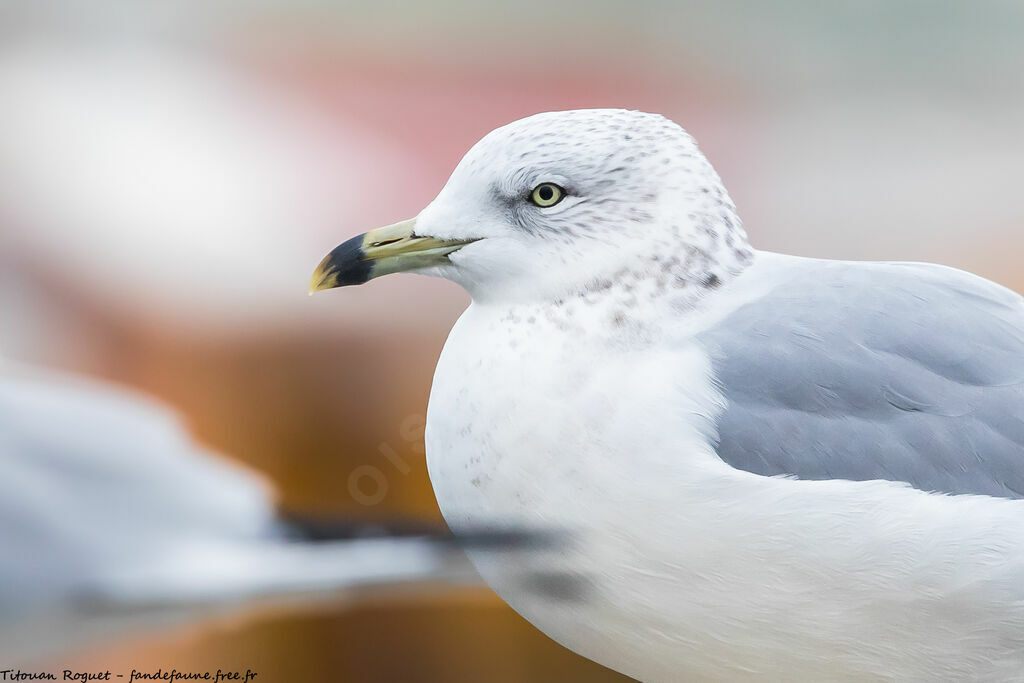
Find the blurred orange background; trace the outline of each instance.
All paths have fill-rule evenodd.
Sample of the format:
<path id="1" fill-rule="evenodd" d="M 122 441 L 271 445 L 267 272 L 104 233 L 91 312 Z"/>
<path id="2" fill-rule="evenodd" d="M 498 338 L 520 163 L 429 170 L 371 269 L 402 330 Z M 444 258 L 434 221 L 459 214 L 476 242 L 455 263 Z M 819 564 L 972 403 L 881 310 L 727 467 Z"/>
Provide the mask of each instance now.
<path id="1" fill-rule="evenodd" d="M 1024 5 L 998 1 L 941 6 L 922 1 L 840 3 L 784 2 L 503 2 L 463 3 L 273 2 L 105 2 L 70 5 L 53 2 L 9 2 L 0 10 L 0 349 L 4 356 L 108 378 L 160 397 L 185 415 L 197 438 L 267 474 L 278 486 L 282 507 L 307 514 L 440 520 L 423 464 L 422 427 L 433 368 L 445 336 L 469 298 L 451 283 L 409 276 L 307 298 L 307 277 L 324 253 L 355 233 L 413 216 L 432 199 L 466 149 L 492 128 L 540 110 L 620 106 L 663 113 L 689 129 L 724 179 L 756 247 L 818 257 L 934 261 L 963 268 L 1024 290 L 1024 195 L 1017 186 L 1024 172 Z M 246 616 L 123 643 L 75 656 L 76 666 L 258 670 L 262 681 L 506 681 L 625 680 L 552 644 L 482 587 L 427 594 L 368 594 L 353 604 Z"/>

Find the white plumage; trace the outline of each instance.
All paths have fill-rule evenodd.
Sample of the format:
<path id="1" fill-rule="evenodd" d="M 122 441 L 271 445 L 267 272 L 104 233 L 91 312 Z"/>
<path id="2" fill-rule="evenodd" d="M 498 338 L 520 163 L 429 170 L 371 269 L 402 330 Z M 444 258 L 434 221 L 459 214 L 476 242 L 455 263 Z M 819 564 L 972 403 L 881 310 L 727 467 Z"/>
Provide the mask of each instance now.
<path id="1" fill-rule="evenodd" d="M 579 601 L 553 602 L 509 575 L 507 561 L 478 553 L 472 555 L 485 580 L 516 610 L 558 642 L 591 659 L 644 681 L 705 680 L 1014 680 L 1024 667 L 1024 501 L 982 496 L 949 496 L 923 492 L 897 482 L 768 478 L 733 468 L 715 452 L 715 418 L 726 404 L 715 383 L 709 353 L 695 340 L 696 332 L 752 293 L 738 283 L 715 302 L 676 326 L 673 338 L 630 351 L 610 343 L 602 319 L 581 312 L 570 334 L 545 318 L 544 307 L 518 310 L 519 319 L 536 319 L 518 335 L 509 330 L 504 307 L 473 304 L 453 329 L 437 367 L 428 415 L 427 450 L 431 479 L 445 518 L 454 529 L 495 520 L 524 525 L 554 524 L 571 530 L 576 541 L 559 554 L 524 559 L 536 572 L 557 570 L 582 576 L 588 588 Z M 785 257 L 762 254 L 746 276 L 761 286 L 788 262 Z"/>
<path id="2" fill-rule="evenodd" d="M 426 430 L 428 467 L 441 509 L 452 528 L 489 523 L 567 528 L 574 542 L 514 564 L 479 552 L 472 556 L 485 579 L 509 604 L 552 638 L 581 654 L 640 680 L 1020 680 L 1024 670 L 1024 299 L 992 283 L 940 266 L 819 261 L 754 251 L 718 175 L 682 129 L 661 117 L 616 109 L 545 113 L 499 128 L 470 150 L 437 198 L 415 220 L 410 244 L 442 245 L 448 257 L 421 271 L 455 280 L 474 298 L 452 331 L 435 371 Z M 352 284 L 402 268 L 362 265 L 388 256 L 377 248 L 390 229 L 341 246 L 320 266 L 314 288 Z M 585 588 L 575 600 L 551 601 L 511 572 L 511 567 L 576 574 Z M 536 202 L 538 188 L 551 185 L 561 200 Z"/>

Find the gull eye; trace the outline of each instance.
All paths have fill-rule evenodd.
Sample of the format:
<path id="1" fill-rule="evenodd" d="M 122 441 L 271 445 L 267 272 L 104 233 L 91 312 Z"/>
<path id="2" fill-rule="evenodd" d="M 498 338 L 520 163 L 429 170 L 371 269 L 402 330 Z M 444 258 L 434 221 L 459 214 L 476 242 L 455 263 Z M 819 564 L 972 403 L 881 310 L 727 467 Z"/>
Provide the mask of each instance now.
<path id="1" fill-rule="evenodd" d="M 553 206 L 561 201 L 565 195 L 565 191 L 560 187 L 552 183 L 542 183 L 532 190 L 529 198 L 532 203 L 539 207 L 544 208 Z"/>

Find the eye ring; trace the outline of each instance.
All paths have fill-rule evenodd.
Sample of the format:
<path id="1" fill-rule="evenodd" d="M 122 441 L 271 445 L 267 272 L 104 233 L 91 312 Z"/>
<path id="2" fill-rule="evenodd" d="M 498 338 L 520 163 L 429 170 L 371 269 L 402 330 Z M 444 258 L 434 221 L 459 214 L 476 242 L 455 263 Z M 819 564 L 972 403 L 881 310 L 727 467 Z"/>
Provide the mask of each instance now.
<path id="1" fill-rule="evenodd" d="M 565 190 L 561 187 L 553 183 L 541 183 L 531 191 L 529 198 L 530 202 L 541 208 L 549 208 L 559 203 L 565 196 Z"/>

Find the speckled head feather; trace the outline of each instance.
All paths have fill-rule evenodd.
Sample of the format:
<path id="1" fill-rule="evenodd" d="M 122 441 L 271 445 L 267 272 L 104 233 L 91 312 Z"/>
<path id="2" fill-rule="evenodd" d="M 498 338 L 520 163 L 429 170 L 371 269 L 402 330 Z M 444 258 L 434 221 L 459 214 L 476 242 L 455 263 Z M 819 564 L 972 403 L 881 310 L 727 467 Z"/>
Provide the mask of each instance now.
<path id="1" fill-rule="evenodd" d="M 436 268 L 434 273 L 459 282 L 477 299 L 527 300 L 588 294 L 626 277 L 651 283 L 652 289 L 677 290 L 716 286 L 744 268 L 752 254 L 734 206 L 716 172 L 701 153 L 692 137 L 675 123 L 659 115 L 624 110 L 602 109 L 542 113 L 511 123 L 488 134 L 466 154 L 437 198 L 417 218 L 417 233 L 450 239 L 483 238 L 450 256 L 451 265 Z M 565 197 L 552 207 L 540 207 L 530 201 L 531 191 L 547 182 L 564 189 Z"/>

